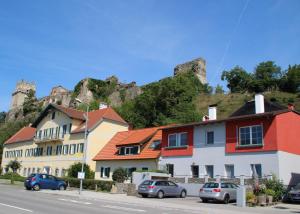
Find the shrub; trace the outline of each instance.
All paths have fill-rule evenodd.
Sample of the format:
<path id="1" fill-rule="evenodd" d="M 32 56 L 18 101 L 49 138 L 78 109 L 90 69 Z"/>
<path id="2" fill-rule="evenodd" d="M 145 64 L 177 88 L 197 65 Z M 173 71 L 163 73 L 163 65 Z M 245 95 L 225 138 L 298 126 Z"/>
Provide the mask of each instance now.
<path id="1" fill-rule="evenodd" d="M 246 201 L 249 203 L 255 203 L 256 198 L 255 194 L 251 191 L 250 192 L 246 192 Z"/>
<path id="2" fill-rule="evenodd" d="M 266 192 L 265 190 L 266 195 L 271 196 L 275 197 L 273 196 L 275 196 L 275 191 L 271 189 L 266 189 Z"/>
<path id="3" fill-rule="evenodd" d="M 17 173 L 9 172 L 5 173 L 4 175 L 0 176 L 0 179 L 11 179 L 13 175 L 13 180 L 16 181 L 24 182 L 26 179 L 26 178 L 21 176 Z"/>
<path id="4" fill-rule="evenodd" d="M 126 180 L 127 174 L 125 169 L 121 168 L 116 168 L 118 169 L 114 170 L 112 177 L 113 181 L 120 183 L 122 183 Z"/>
<path id="5" fill-rule="evenodd" d="M 111 190 L 113 182 L 111 181 L 105 181 L 90 179 L 84 179 L 83 182 L 83 189 L 95 190 L 96 184 L 98 190 L 103 191 L 109 192 Z M 67 177 L 62 179 L 71 186 L 69 187 L 79 188 L 80 186 L 80 179 L 75 178 L 71 178 Z"/>
<path id="6" fill-rule="evenodd" d="M 78 172 L 81 172 L 82 164 L 83 163 L 75 163 L 69 167 L 68 172 L 68 177 L 75 178 L 79 177 L 78 176 Z M 93 179 L 94 177 L 94 172 L 90 169 L 89 165 L 85 164 L 84 163 L 84 167 L 85 177 L 87 179 Z"/>
<path id="7" fill-rule="evenodd" d="M 267 180 L 265 184 L 267 189 L 273 190 L 274 192 L 274 201 L 278 201 L 281 200 L 281 199 L 285 192 L 284 186 L 282 182 L 273 174 L 272 177 L 272 179 Z"/>

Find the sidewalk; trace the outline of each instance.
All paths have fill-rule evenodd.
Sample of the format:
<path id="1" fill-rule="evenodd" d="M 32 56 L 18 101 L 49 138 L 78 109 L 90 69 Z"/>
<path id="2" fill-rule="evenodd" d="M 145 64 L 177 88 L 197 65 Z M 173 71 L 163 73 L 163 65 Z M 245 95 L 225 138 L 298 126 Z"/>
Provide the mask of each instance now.
<path id="1" fill-rule="evenodd" d="M 243 208 L 237 207 L 233 204 L 226 205 L 222 204 L 208 203 L 205 204 L 200 202 L 200 199 L 193 197 L 188 197 L 184 199 L 180 198 L 166 198 L 162 199 L 150 198 L 141 198 L 133 196 L 128 196 L 124 194 L 115 194 L 99 192 L 87 191 L 83 191 L 80 196 L 77 190 L 58 191 L 48 190 L 42 190 L 38 193 L 56 195 L 59 197 L 69 197 L 78 198 L 82 200 L 102 201 L 113 202 L 120 205 L 144 206 L 151 207 L 163 207 L 167 209 L 174 210 L 182 210 L 194 212 L 193 211 L 212 214 L 211 213 L 221 214 L 237 213 L 251 213 L 256 214 L 260 213 L 264 214 L 283 213 L 300 213 L 300 205 L 295 205 L 283 204 L 277 205 L 273 207 L 255 207 L 253 208 L 249 207 Z"/>

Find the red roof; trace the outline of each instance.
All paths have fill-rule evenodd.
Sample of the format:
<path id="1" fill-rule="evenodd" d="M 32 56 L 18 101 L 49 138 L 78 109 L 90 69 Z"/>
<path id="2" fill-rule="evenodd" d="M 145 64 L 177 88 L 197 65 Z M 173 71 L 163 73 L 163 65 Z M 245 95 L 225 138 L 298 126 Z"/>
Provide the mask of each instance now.
<path id="1" fill-rule="evenodd" d="M 50 105 L 52 105 L 56 108 L 61 111 L 67 115 L 71 118 L 79 119 L 80 120 L 84 120 L 84 112 L 82 111 L 77 110 L 72 108 L 68 108 L 60 105 L 52 104 Z"/>
<path id="2" fill-rule="evenodd" d="M 121 116 L 114 111 L 111 107 L 108 107 L 108 108 L 92 111 L 88 113 L 89 120 L 88 121 L 88 130 L 89 130 L 95 127 L 101 120 L 105 119 L 121 123 L 126 124 L 127 124 L 125 120 L 123 120 Z M 78 128 L 72 131 L 72 133 L 76 133 L 83 132 L 85 129 L 85 122 L 83 122 Z M 85 112 L 81 112 L 84 113 L 81 115 L 85 114 Z"/>
<path id="3" fill-rule="evenodd" d="M 160 149 L 154 149 L 150 147 L 153 141 L 157 140 L 161 140 L 162 136 L 162 131 L 159 129 L 162 127 L 156 127 L 150 128 L 143 129 L 118 132 L 104 147 L 94 158 L 95 161 L 100 160 L 125 160 L 148 159 L 157 159 L 160 155 Z M 117 155 L 118 147 L 124 145 L 128 145 L 139 144 L 143 145 L 139 154 L 133 155 Z"/>
<path id="4" fill-rule="evenodd" d="M 20 142 L 28 141 L 33 139 L 34 138 L 36 129 L 31 127 L 24 127 L 21 129 L 11 137 L 3 143 L 6 144 L 10 144 Z"/>

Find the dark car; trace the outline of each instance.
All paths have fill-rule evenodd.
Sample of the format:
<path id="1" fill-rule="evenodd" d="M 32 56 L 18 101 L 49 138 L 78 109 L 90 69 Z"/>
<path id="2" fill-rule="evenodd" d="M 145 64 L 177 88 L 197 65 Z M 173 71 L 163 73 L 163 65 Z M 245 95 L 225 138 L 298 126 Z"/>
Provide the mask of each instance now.
<path id="1" fill-rule="evenodd" d="M 298 183 L 294 188 L 293 186 L 289 192 L 288 192 L 287 196 L 287 200 L 293 202 L 300 202 L 300 183 Z"/>
<path id="2" fill-rule="evenodd" d="M 175 196 L 183 198 L 185 198 L 187 193 L 186 189 L 178 185 L 173 182 L 164 180 L 147 180 L 140 184 L 138 188 L 138 192 L 142 197 L 146 197 L 151 196 L 160 198 L 160 199 L 166 196 Z"/>
<path id="3" fill-rule="evenodd" d="M 37 191 L 41 189 L 46 189 L 61 190 L 65 190 L 67 186 L 65 182 L 65 181 L 62 180 L 51 175 L 45 174 L 32 174 L 28 177 L 27 177 L 24 183 L 25 188 L 28 190 L 33 190 Z"/>

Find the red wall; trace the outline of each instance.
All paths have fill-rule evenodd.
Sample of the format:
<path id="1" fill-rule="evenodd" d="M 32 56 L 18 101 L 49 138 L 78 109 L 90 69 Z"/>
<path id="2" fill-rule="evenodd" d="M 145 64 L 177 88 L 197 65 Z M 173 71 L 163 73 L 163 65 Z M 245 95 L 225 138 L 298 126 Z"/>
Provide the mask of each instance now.
<path id="1" fill-rule="evenodd" d="M 259 152 L 276 151 L 278 147 L 277 145 L 276 130 L 277 123 L 274 117 L 264 117 L 255 119 L 252 120 L 250 119 L 231 121 L 226 122 L 226 153 L 233 153 L 254 152 Z M 259 125 L 260 125 L 263 124 L 263 136 L 264 140 L 263 142 L 264 146 L 252 147 L 237 147 L 237 137 L 239 128 L 244 126 Z"/>
<path id="2" fill-rule="evenodd" d="M 279 130 L 277 134 L 278 138 L 278 146 L 280 151 L 283 151 L 291 153 L 300 155 L 300 115 L 297 114 L 293 112 L 289 112 L 287 113 L 281 114 L 276 117 L 276 121 L 278 129 Z"/>
<path id="3" fill-rule="evenodd" d="M 166 157 L 171 156 L 192 156 L 193 154 L 193 130 L 194 130 L 193 126 L 188 126 L 190 127 L 182 127 L 164 130 L 162 132 L 162 144 L 161 155 Z M 188 146 L 185 148 L 165 148 L 168 147 L 168 135 L 171 134 L 175 133 L 179 133 L 181 132 L 187 132 L 188 134 Z"/>

